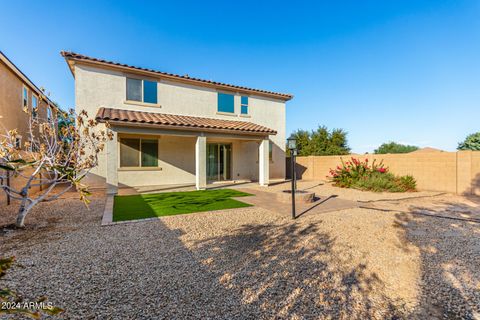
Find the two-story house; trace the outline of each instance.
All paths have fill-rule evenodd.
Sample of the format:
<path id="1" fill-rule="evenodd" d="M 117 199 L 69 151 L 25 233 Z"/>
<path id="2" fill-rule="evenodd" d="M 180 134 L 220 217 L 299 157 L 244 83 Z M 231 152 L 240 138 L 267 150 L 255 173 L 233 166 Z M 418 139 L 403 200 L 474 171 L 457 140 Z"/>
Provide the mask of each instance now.
<path id="1" fill-rule="evenodd" d="M 28 140 L 29 124 L 29 114 L 22 111 L 25 109 L 29 110 L 33 117 L 37 117 L 39 121 L 43 121 L 50 117 L 54 117 L 56 113 L 56 107 L 50 99 L 10 60 L 0 51 L 0 134 L 5 134 L 7 130 L 11 130 L 16 129 L 19 135 L 16 142 L 20 148 Z"/>
<path id="2" fill-rule="evenodd" d="M 115 138 L 108 143 L 100 158 L 99 165 L 92 173 L 102 181 L 106 182 L 110 193 L 116 193 L 119 186 L 186 185 L 195 184 L 197 189 L 205 189 L 208 183 L 219 181 L 230 181 L 245 180 L 258 181 L 260 185 L 268 185 L 270 179 L 285 179 L 285 127 L 286 101 L 292 99 L 291 95 L 244 87 L 172 74 L 89 57 L 71 52 L 62 52 L 75 79 L 75 95 L 77 112 L 84 110 L 101 123 L 109 122 Z"/>

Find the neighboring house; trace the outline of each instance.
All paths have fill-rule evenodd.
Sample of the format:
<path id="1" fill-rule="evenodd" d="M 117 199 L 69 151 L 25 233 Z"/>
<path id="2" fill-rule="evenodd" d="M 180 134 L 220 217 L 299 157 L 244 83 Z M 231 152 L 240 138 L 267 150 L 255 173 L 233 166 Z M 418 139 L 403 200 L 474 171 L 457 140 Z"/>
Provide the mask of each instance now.
<path id="1" fill-rule="evenodd" d="M 32 116 L 38 117 L 39 121 L 54 116 L 56 108 L 52 101 L 16 66 L 0 51 L 0 134 L 3 135 L 9 130 L 16 129 L 20 137 L 16 140 L 19 148 L 28 140 L 29 122 L 29 114 L 22 111 L 26 108 L 32 113 Z"/>
<path id="2" fill-rule="evenodd" d="M 138 186 L 195 184 L 198 189 L 204 189 L 208 183 L 219 181 L 249 180 L 258 182 L 262 185 L 268 185 L 270 179 L 285 179 L 285 102 L 291 99 L 291 95 L 249 88 L 161 72 L 94 58 L 70 52 L 62 52 L 75 79 L 75 95 L 77 112 L 83 109 L 102 123 L 109 121 L 115 138 L 107 144 L 106 149 L 100 156 L 100 163 L 93 173 L 102 182 L 106 182 L 110 193 L 116 193 L 118 186 Z"/>

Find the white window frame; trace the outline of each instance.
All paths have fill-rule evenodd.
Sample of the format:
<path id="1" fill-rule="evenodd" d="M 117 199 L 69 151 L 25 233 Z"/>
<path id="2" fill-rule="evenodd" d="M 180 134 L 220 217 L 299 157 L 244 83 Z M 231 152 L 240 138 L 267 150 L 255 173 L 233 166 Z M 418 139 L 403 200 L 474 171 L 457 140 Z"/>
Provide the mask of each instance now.
<path id="1" fill-rule="evenodd" d="M 53 110 L 50 104 L 49 106 L 48 104 L 47 109 L 47 121 L 51 121 L 53 118 Z"/>
<path id="2" fill-rule="evenodd" d="M 240 115 L 244 116 L 248 116 L 250 113 L 250 106 L 249 108 L 250 102 L 250 97 L 246 95 L 240 95 Z M 242 101 L 242 97 L 246 97 L 248 102 L 247 104 L 243 104 Z M 247 113 L 242 113 L 242 106 L 246 106 L 247 108 Z"/>
<path id="3" fill-rule="evenodd" d="M 31 97 L 31 105 L 32 111 L 31 109 L 32 114 L 32 118 L 36 119 L 38 118 L 39 106 L 39 97 L 32 92 Z M 36 110 L 34 114 L 34 106 L 33 102 L 35 98 L 36 102 L 36 106 L 35 108 Z"/>
<path id="4" fill-rule="evenodd" d="M 21 98 L 22 96 L 22 108 L 24 108 L 29 106 L 28 103 L 29 99 L 28 98 L 28 89 L 24 84 L 22 87 Z"/>

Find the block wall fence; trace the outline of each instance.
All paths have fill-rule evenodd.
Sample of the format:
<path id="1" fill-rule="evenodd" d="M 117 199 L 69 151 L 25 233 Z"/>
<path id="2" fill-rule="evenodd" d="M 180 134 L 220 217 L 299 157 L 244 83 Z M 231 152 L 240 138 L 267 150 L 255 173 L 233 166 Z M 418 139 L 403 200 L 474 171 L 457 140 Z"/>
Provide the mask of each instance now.
<path id="1" fill-rule="evenodd" d="M 24 186 L 26 182 L 25 178 L 19 176 L 15 177 L 14 175 L 10 175 L 9 183 L 10 187 L 15 188 L 13 189 L 19 190 Z M 7 200 L 7 196 L 5 192 L 1 189 L 0 190 L 0 205 L 6 205 L 8 201 Z M 37 186 L 34 186 L 30 188 L 31 195 L 32 194 L 34 194 L 42 190 Z M 24 173 L 26 176 L 30 175 L 32 171 L 33 170 L 29 168 L 24 171 Z M 10 201 L 12 203 L 16 203 L 17 206 L 20 201 L 11 198 Z M 7 181 L 5 179 L 4 181 L 0 181 L 0 184 L 7 185 L 8 185 Z M 0 175 L 5 175 L 5 171 L 1 170 L 0 171 Z M 45 186 L 42 188 L 44 189 L 47 187 Z"/>
<path id="2" fill-rule="evenodd" d="M 310 180 L 326 180 L 330 170 L 341 164 L 341 159 L 348 161 L 352 157 L 358 158 L 362 160 L 368 159 L 371 164 L 375 158 L 377 162 L 382 161 L 389 169 L 393 173 L 397 175 L 411 175 L 417 180 L 417 189 L 427 191 L 440 191 L 464 195 L 480 195 L 480 151 L 460 151 L 458 152 L 418 152 L 403 154 L 390 154 L 378 155 L 374 154 L 334 156 L 315 156 L 297 157 L 296 173 L 299 179 Z M 287 157 L 287 173 L 290 174 L 290 159 Z"/>

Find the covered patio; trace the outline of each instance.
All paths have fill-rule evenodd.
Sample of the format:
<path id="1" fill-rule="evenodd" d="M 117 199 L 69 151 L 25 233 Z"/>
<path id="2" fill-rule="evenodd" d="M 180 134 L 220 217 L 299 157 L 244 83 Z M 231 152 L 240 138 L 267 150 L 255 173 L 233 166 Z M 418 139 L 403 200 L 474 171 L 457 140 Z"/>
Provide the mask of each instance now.
<path id="1" fill-rule="evenodd" d="M 100 122 L 108 122 L 113 133 L 113 139 L 106 144 L 106 181 L 109 194 L 116 194 L 119 187 L 143 187 L 163 185 L 194 185 L 196 190 L 205 190 L 208 184 L 222 182 L 257 181 L 260 186 L 268 186 L 270 179 L 270 161 L 271 153 L 269 135 L 275 135 L 277 131 L 249 122 L 213 119 L 197 117 L 101 108 L 95 118 Z"/>

